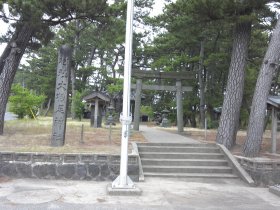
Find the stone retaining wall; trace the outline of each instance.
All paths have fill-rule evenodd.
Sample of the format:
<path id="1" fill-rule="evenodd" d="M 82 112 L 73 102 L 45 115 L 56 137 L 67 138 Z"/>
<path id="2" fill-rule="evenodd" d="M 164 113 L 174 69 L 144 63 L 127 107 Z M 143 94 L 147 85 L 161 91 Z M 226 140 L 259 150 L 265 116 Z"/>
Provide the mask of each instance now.
<path id="1" fill-rule="evenodd" d="M 273 185 L 278 184 L 280 183 L 280 162 L 279 160 L 275 160 L 264 158 L 249 158 L 238 156 L 236 156 L 236 157 L 238 161 L 244 169 L 248 172 L 255 182 L 256 186 L 269 186 Z"/>
<path id="2" fill-rule="evenodd" d="M 16 178 L 29 178 L 52 179 L 88 180 L 102 181 L 107 180 L 114 180 L 119 174 L 120 156 L 116 155 L 86 154 L 58 154 L 36 153 L 22 153 L 4 152 L 0 152 L 0 176 L 4 176 Z M 139 179 L 138 155 L 129 155 L 128 160 L 128 174 L 133 181 L 138 181 Z"/>

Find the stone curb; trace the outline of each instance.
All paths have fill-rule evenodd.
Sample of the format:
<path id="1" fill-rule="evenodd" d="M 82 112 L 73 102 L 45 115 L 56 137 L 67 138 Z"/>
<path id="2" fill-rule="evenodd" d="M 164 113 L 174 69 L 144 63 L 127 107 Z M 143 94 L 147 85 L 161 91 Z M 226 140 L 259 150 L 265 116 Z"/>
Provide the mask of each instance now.
<path id="1" fill-rule="evenodd" d="M 235 155 L 237 156 L 235 156 L 242 167 L 248 172 L 255 182 L 256 187 L 257 186 L 262 186 L 266 187 L 269 186 L 273 186 L 279 184 L 280 178 L 280 161 L 275 159 L 266 158 L 260 157 L 251 158 Z"/>
<path id="2" fill-rule="evenodd" d="M 232 168 L 236 171 L 241 179 L 251 186 L 255 186 L 255 182 L 254 181 L 251 177 L 242 167 L 235 158 L 224 145 L 218 144 L 217 144 L 226 157 L 230 163 Z"/>
<path id="3" fill-rule="evenodd" d="M 277 186 L 273 186 L 269 187 L 269 192 L 270 192 L 280 197 L 280 185 L 275 185 Z"/>
<path id="4" fill-rule="evenodd" d="M 136 143 L 134 142 L 130 143 L 132 144 L 133 150 L 133 155 L 137 155 L 138 156 L 139 172 L 139 182 L 144 182 L 144 174 L 142 165 L 140 155 L 139 157 L 138 147 Z"/>

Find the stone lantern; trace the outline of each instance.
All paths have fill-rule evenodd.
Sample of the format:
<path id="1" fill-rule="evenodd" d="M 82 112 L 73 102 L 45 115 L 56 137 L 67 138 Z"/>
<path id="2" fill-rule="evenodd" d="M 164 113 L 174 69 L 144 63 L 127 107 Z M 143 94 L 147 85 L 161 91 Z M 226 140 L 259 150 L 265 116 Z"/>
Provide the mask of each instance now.
<path id="1" fill-rule="evenodd" d="M 114 123 L 113 111 L 116 109 L 114 107 L 110 105 L 111 106 L 107 107 L 108 113 L 109 111 L 109 116 L 107 118 L 107 124 L 110 125 Z"/>
<path id="2" fill-rule="evenodd" d="M 165 108 L 162 112 L 162 121 L 161 126 L 164 127 L 168 127 L 169 125 L 169 120 L 167 118 L 170 111 L 169 111 L 166 109 Z"/>
<path id="3" fill-rule="evenodd" d="M 154 114 L 154 120 L 156 123 L 156 125 L 160 125 L 160 124 L 162 120 L 162 118 L 161 113 L 156 111 L 157 112 L 152 113 Z"/>

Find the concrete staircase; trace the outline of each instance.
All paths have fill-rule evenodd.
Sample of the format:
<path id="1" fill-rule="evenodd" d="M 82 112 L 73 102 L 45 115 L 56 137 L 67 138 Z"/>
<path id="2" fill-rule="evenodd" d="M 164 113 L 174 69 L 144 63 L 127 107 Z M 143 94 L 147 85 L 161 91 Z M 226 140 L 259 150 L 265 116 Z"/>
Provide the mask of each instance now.
<path id="1" fill-rule="evenodd" d="M 142 165 L 144 176 L 148 177 L 180 177 L 221 178 L 238 178 L 238 176 L 234 174 L 232 169 L 229 165 L 227 160 L 224 155 L 220 150 L 218 146 L 214 144 L 192 144 L 170 143 L 138 143 L 137 145 Z"/>

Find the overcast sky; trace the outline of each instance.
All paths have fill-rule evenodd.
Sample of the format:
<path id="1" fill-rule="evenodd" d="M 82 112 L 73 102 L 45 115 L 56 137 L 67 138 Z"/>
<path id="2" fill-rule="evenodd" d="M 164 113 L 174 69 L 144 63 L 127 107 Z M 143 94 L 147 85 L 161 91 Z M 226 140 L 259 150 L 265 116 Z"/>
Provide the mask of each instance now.
<path id="1" fill-rule="evenodd" d="M 161 13 L 162 13 L 162 12 L 164 5 L 164 0 L 155 0 L 155 3 L 153 9 L 151 13 L 151 16 L 155 16 Z M 7 32 L 8 28 L 8 24 L 4 23 L 1 19 L 0 21 L 0 36 L 5 34 Z M 7 44 L 1 43 L 0 46 L 0 55 L 1 55 L 6 45 Z"/>

